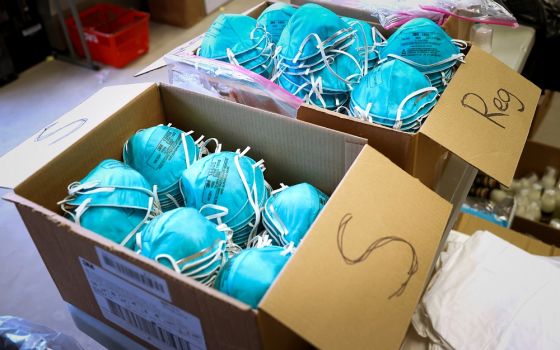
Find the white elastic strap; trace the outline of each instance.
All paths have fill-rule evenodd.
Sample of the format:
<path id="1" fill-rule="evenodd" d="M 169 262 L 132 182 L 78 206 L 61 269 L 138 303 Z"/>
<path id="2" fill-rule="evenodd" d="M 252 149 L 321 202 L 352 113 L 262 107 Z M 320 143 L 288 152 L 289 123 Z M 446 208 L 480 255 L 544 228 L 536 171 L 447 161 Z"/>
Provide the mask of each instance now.
<path id="1" fill-rule="evenodd" d="M 218 222 L 218 224 L 222 224 L 222 218 L 228 215 L 229 211 L 230 210 L 226 207 L 214 204 L 204 204 L 199 210 L 199 212 L 205 216 L 208 220 L 211 220 L 216 219 Z M 202 212 L 207 209 L 212 209 L 218 211 L 214 214 L 206 215 Z"/>
<path id="2" fill-rule="evenodd" d="M 290 187 L 284 184 L 285 183 L 280 183 L 280 188 L 276 189 L 277 190 L 272 190 L 270 194 L 273 195 L 274 195 L 285 190 L 286 189 Z"/>
<path id="3" fill-rule="evenodd" d="M 289 254 L 292 255 L 294 254 L 296 249 L 293 241 L 288 244 L 288 245 L 284 247 L 284 249 L 280 254 L 283 256 L 285 256 Z"/>
<path id="4" fill-rule="evenodd" d="M 269 235 L 265 232 L 255 236 L 253 239 L 248 242 L 247 246 L 250 248 L 262 248 L 270 246 L 272 246 L 272 241 Z"/>
<path id="5" fill-rule="evenodd" d="M 153 208 L 154 202 L 154 200 L 151 196 L 149 199 L 148 209 L 145 216 L 141 222 L 120 242 L 120 245 L 125 246 L 128 242 L 145 223 L 146 223 L 150 216 Z"/>
<path id="6" fill-rule="evenodd" d="M 284 240 L 284 236 L 288 235 L 289 231 L 278 214 L 277 212 L 272 205 L 270 205 L 266 207 L 266 208 L 269 213 L 276 230 L 280 232 L 282 237 L 281 238 L 283 242 Z"/>
<path id="7" fill-rule="evenodd" d="M 397 110 L 396 121 L 393 127 L 394 129 L 399 130 L 401 129 L 402 123 L 401 119 L 402 111 L 405 105 L 408 101 L 416 96 L 423 94 L 425 94 L 431 92 L 435 92 L 437 95 L 437 89 L 433 87 L 428 87 L 413 92 L 406 96 L 401 102 Z"/>
<path id="8" fill-rule="evenodd" d="M 137 232 L 135 237 L 137 250 L 136 252 L 139 253 L 141 253 L 142 249 L 142 231 L 138 231 L 140 232 Z"/>
<path id="9" fill-rule="evenodd" d="M 250 240 L 254 235 L 254 233 L 260 222 L 260 208 L 258 204 L 258 195 L 256 187 L 256 181 L 253 182 L 253 189 L 251 189 L 248 183 L 242 168 L 241 167 L 239 159 L 242 156 L 248 151 L 249 147 L 247 147 L 243 152 L 239 154 L 234 157 L 234 161 L 235 165 L 244 187 L 248 198 L 249 203 L 253 209 L 255 213 L 255 219 L 254 226 L 249 235 Z M 252 196 L 254 192 L 254 197 Z M 255 169 L 252 170 L 255 171 Z"/>
<path id="10" fill-rule="evenodd" d="M 466 49 L 468 46 L 467 42 L 463 40 L 456 39 L 452 39 L 452 42 L 458 47 L 462 50 Z"/>
<path id="11" fill-rule="evenodd" d="M 190 134 L 184 133 L 181 133 L 181 137 L 183 148 L 184 149 L 186 166 L 187 168 L 190 167 L 191 163 L 190 162 L 190 156 L 186 140 L 186 136 Z M 192 131 L 188 132 L 191 133 L 192 133 Z"/>
<path id="12" fill-rule="evenodd" d="M 168 198 L 173 204 L 176 208 L 180 208 L 181 206 L 173 196 L 168 193 L 165 193 L 164 196 Z"/>
<path id="13" fill-rule="evenodd" d="M 79 226 L 80 224 L 80 219 L 83 214 L 88 208 L 89 203 L 93 200 L 91 198 L 87 198 L 76 208 L 75 213 L 75 221 Z"/>
<path id="14" fill-rule="evenodd" d="M 416 67 L 428 68 L 441 65 L 450 62 L 455 61 L 459 61 L 463 62 L 464 54 L 458 53 L 460 54 L 455 54 L 450 56 L 450 57 L 435 63 L 429 64 L 427 65 L 418 63 L 414 61 L 395 54 L 389 54 L 388 53 L 387 58 L 391 57 L 392 58 L 397 59 L 403 62 L 413 66 Z"/>
<path id="15" fill-rule="evenodd" d="M 241 66 L 240 65 L 235 57 L 235 56 L 231 49 L 229 48 L 227 48 L 226 51 L 227 56 L 230 62 L 231 63 L 237 66 Z"/>

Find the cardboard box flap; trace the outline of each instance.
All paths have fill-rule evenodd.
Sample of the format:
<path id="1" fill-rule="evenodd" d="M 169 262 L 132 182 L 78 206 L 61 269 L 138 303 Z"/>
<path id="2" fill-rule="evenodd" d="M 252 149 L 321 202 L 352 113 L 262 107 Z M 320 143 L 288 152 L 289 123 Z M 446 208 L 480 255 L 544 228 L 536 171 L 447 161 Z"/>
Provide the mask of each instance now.
<path id="1" fill-rule="evenodd" d="M 492 56 L 472 45 L 464 63 L 460 67 L 436 106 L 423 126 L 421 132 L 447 148 L 472 165 L 508 186 L 511 182 L 531 125 L 540 94 L 540 89 Z"/>
<path id="2" fill-rule="evenodd" d="M 0 158 L 0 169 L 10 169 L 10 171 L 0 171 L 0 187 L 14 188 L 31 176 L 57 156 L 67 149 L 118 110 L 136 98 L 139 94 L 151 88 L 156 89 L 156 85 L 152 83 L 114 86 L 103 88 L 84 102 L 52 123 L 42 129 L 18 146 L 10 151 Z"/>
<path id="3" fill-rule="evenodd" d="M 318 348 L 351 349 L 398 349 L 405 336 L 411 317 L 427 281 L 429 272 L 451 211 L 452 206 L 369 146 L 365 146 L 292 258 L 259 306 L 261 310 L 274 317 Z"/>

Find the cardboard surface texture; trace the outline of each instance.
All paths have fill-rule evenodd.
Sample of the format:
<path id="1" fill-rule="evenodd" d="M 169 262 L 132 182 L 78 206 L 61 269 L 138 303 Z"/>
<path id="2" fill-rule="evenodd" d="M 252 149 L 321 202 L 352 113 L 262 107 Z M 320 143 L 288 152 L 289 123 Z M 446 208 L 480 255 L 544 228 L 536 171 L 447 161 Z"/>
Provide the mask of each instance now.
<path id="1" fill-rule="evenodd" d="M 473 45 L 460 67 L 423 126 L 421 132 L 452 151 L 474 166 L 490 175 L 503 184 L 510 185 L 527 136 L 540 94 L 540 89 L 493 57 Z"/>
<path id="2" fill-rule="evenodd" d="M 165 300 L 200 321 L 206 348 L 213 349 L 307 348 L 311 343 L 332 348 L 334 343 L 365 347 L 369 344 L 398 346 L 404 337 L 413 309 L 421 294 L 449 215 L 450 205 L 366 144 L 365 139 L 222 100 L 164 85 L 139 84 L 105 88 L 60 119 L 61 126 L 83 117 L 87 121 L 48 147 L 37 147 L 33 141 L 42 131 L 1 159 L 0 165 L 15 169 L 22 166 L 15 155 L 23 157 L 34 151 L 39 161 L 19 173 L 20 177 L 2 177 L 2 186 L 18 185 L 5 198 L 15 204 L 64 300 L 145 346 L 159 348 L 107 318 L 90 286 L 80 259 L 103 269 L 99 249 L 112 254 L 164 281 L 170 294 Z M 266 161 L 266 176 L 276 188 L 279 181 L 291 184 L 306 181 L 332 195 L 325 209 L 278 282 L 272 286 L 263 306 L 267 313 L 251 309 L 246 305 L 145 258 L 75 224 L 62 216 L 56 202 L 66 196 L 66 185 L 82 178 L 104 158 L 120 158 L 123 143 L 139 129 L 168 122 L 180 128 L 220 139 L 227 150 L 252 146 L 249 156 Z M 376 249 L 363 263 L 352 265 L 345 263 L 336 247 L 337 228 L 347 212 L 352 215 L 343 228 L 349 232 L 343 243 L 343 253 L 351 258 L 359 255 L 375 238 L 392 235 L 401 237 L 413 246 L 418 260 L 417 270 L 408 244 L 396 240 Z M 414 272 L 402 295 L 387 299 L 407 278 L 411 265 Z M 328 273 L 311 274 L 316 268 L 333 269 Z M 308 322 L 294 321 L 297 315 Z M 331 343 L 335 334 L 341 338 Z M 324 323 L 329 316 L 333 324 Z M 391 315 L 389 319 L 378 315 Z"/>
<path id="3" fill-rule="evenodd" d="M 9 188 L 14 188 L 71 146 L 89 132 L 104 122 L 117 110 L 121 109 L 133 100 L 152 84 L 147 83 L 124 86 L 116 86 L 104 88 L 74 109 L 41 130 L 16 148 L 13 149 L 0 158 L 0 168 L 12 170 L 0 172 L 0 187 Z M 25 158 L 25 162 L 20 161 Z"/>
<path id="4" fill-rule="evenodd" d="M 363 349 L 368 348 L 397 349 L 403 339 L 412 314 L 423 290 L 427 275 L 450 212 L 450 205 L 400 169 L 393 167 L 388 159 L 371 149 L 366 149 L 361 154 L 306 237 L 304 242 L 262 302 L 261 309 L 274 316 L 319 348 L 344 349 Z M 406 283 L 410 272 L 410 281 Z"/>

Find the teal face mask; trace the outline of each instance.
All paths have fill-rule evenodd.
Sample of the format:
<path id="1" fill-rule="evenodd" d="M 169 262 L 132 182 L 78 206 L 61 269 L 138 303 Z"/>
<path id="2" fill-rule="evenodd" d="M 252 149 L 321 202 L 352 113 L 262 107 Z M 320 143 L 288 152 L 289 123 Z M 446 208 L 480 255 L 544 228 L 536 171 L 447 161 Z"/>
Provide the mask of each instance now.
<path id="1" fill-rule="evenodd" d="M 273 242 L 277 245 L 282 246 L 286 246 L 292 243 L 297 247 L 301 240 L 305 235 L 315 220 L 328 200 L 327 196 L 311 185 L 306 183 L 302 183 L 294 186 L 288 187 L 284 186 L 279 190 L 273 192 L 270 198 L 266 202 L 263 213 L 263 223 Z"/>
<path id="2" fill-rule="evenodd" d="M 268 184 L 265 182 L 263 161 L 256 162 L 245 155 L 249 151 L 249 147 L 242 152 L 225 152 L 215 153 L 199 160 L 183 172 L 181 180 L 181 189 L 186 206 L 199 209 L 202 214 L 219 224 L 223 223 L 230 227 L 233 232 L 233 242 L 243 247 L 256 235 L 261 219 L 261 210 L 269 194 Z"/>
<path id="3" fill-rule="evenodd" d="M 400 130 L 406 130 L 417 125 L 417 121 L 421 119 L 435 105 L 437 96 L 437 89 L 432 87 L 428 79 L 416 69 L 398 60 L 394 60 L 383 63 L 368 74 L 352 91 L 350 111 L 353 116 L 366 121 L 375 122 Z"/>
<path id="4" fill-rule="evenodd" d="M 343 21 L 356 31 L 355 37 L 357 42 L 358 52 L 358 57 L 364 68 L 365 74 L 375 65 L 379 57 L 379 52 L 385 44 L 386 40 L 382 34 L 374 27 L 367 22 L 347 17 L 341 17 Z"/>
<path id="5" fill-rule="evenodd" d="M 157 215 L 161 212 L 155 191 L 140 173 L 128 166 L 116 160 L 109 159 L 103 161 L 96 167 L 83 179 L 79 182 L 74 182 L 68 186 L 68 196 L 58 203 L 69 218 L 78 224 L 113 241 L 131 249 L 135 248 L 133 237 L 136 232 L 151 218 Z"/>
<path id="6" fill-rule="evenodd" d="M 288 4 L 283 3 L 275 3 L 265 9 L 258 18 L 257 23 L 263 27 L 270 34 L 272 43 L 277 43 L 283 30 L 292 16 L 296 11 L 296 9 Z"/>
<path id="7" fill-rule="evenodd" d="M 299 8 L 293 15 L 282 33 L 278 42 L 278 54 L 280 59 L 291 62 L 295 65 L 299 61 L 303 61 L 320 54 L 320 52 L 333 48 L 339 48 L 352 39 L 353 35 L 353 29 L 343 21 L 333 12 L 321 6 L 314 4 L 306 4 Z"/>
<path id="8" fill-rule="evenodd" d="M 304 102 L 327 109 L 334 110 L 347 102 L 349 98 L 348 93 L 320 93 L 318 89 L 300 77 L 298 76 L 281 75 L 278 79 L 278 85 L 282 87 L 294 95 L 304 100 Z"/>
<path id="9" fill-rule="evenodd" d="M 262 298 L 273 283 L 289 259 L 289 251 L 280 247 L 272 246 L 267 247 L 246 249 L 226 263 L 219 273 L 215 285 L 216 289 L 230 296 L 247 304 L 253 308 L 257 307 Z"/>
<path id="10" fill-rule="evenodd" d="M 206 33 L 199 49 L 198 55 L 204 57 L 231 63 L 243 67 L 268 78 L 267 74 L 272 73 L 274 51 L 270 36 L 262 26 L 258 25 L 255 19 L 245 15 L 227 14 L 221 14 L 212 24 Z"/>
<path id="11" fill-rule="evenodd" d="M 449 37 L 442 28 L 438 26 L 435 22 L 425 18 L 416 18 L 406 23 L 390 36 L 381 52 L 380 59 L 398 59 L 413 66 L 421 72 L 427 74 L 441 71 L 452 67 L 465 56 L 460 53 L 460 49 L 466 47 L 466 43 L 454 40 Z"/>
<path id="12" fill-rule="evenodd" d="M 211 222 L 194 208 L 177 208 L 154 218 L 142 231 L 137 233 L 136 239 L 138 248 L 142 255 L 154 260 L 177 272 L 194 279 L 208 286 L 212 286 L 219 270 L 229 257 L 228 252 L 238 251 L 232 244 L 228 235 L 229 229 L 224 225 L 217 225 Z"/>
<path id="13" fill-rule="evenodd" d="M 196 141 L 189 135 L 193 132 L 186 133 L 176 128 L 165 125 L 161 125 L 140 130 L 125 143 L 123 150 L 123 161 L 138 171 L 147 179 L 149 183 L 158 187 L 158 194 L 163 210 L 167 211 L 182 206 L 183 202 L 179 187 L 179 182 L 182 172 L 203 155 L 200 148 L 204 144 L 201 137 Z"/>

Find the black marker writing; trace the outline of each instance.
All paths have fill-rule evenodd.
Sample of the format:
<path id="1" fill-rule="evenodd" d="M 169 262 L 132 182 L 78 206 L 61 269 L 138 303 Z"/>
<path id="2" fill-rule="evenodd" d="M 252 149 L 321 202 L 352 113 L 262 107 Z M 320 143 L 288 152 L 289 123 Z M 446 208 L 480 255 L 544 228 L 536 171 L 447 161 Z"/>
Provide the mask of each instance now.
<path id="1" fill-rule="evenodd" d="M 87 122 L 88 118 L 81 118 L 64 125 L 63 125 L 56 129 L 51 131 L 51 129 L 59 122 L 55 122 L 44 128 L 35 139 L 35 142 L 40 142 L 45 140 L 58 133 L 63 130 L 67 131 L 58 138 L 49 143 L 49 146 L 61 140 L 76 131 L 80 128 Z"/>
<path id="2" fill-rule="evenodd" d="M 345 254 L 343 242 L 347 227 L 353 217 L 351 213 L 346 213 L 342 218 L 339 224 L 337 236 L 337 243 L 338 249 L 344 261 L 349 265 L 354 265 L 362 262 L 366 260 L 374 250 L 393 242 L 400 242 L 406 244 L 411 250 L 412 254 L 411 265 L 407 273 L 408 275 L 406 279 L 396 291 L 387 298 L 390 299 L 396 296 L 399 296 L 403 294 L 408 284 L 412 277 L 418 270 L 418 266 L 419 264 L 417 255 L 414 246 L 406 240 L 397 236 L 388 236 L 382 237 L 372 242 L 364 252 L 358 258 L 350 258 Z"/>
<path id="3" fill-rule="evenodd" d="M 518 112 L 523 112 L 525 109 L 524 103 L 515 95 L 508 91 L 502 88 L 497 90 L 497 97 L 493 98 L 494 107 L 499 111 L 491 113 L 486 102 L 482 97 L 475 93 L 470 92 L 464 95 L 461 101 L 462 106 L 470 109 L 482 116 L 503 129 L 506 127 L 491 118 L 506 116 L 510 115 L 504 112 L 508 111 L 513 98 L 516 102 L 516 107 Z"/>

